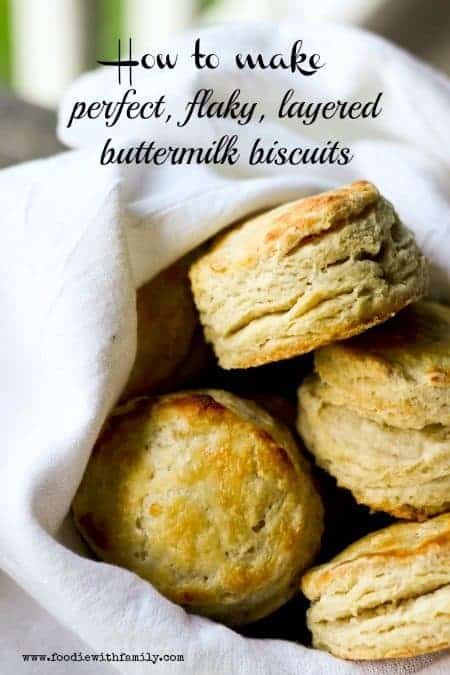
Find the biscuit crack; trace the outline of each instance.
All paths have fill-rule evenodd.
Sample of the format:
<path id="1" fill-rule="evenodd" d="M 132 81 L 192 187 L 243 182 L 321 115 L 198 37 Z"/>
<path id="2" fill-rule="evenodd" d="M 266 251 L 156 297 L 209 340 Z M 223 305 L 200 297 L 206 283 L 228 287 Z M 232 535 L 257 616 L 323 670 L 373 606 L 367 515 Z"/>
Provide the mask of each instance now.
<path id="1" fill-rule="evenodd" d="M 370 608 L 363 609 L 354 613 L 350 613 L 344 616 L 334 619 L 315 619 L 314 623 L 319 624 L 332 624 L 337 626 L 347 624 L 349 620 L 356 619 L 370 619 L 386 613 L 386 611 L 400 609 L 405 610 L 417 600 L 424 598 L 430 598 L 439 591 L 446 588 L 450 588 L 450 583 L 443 583 L 424 593 L 411 594 L 404 598 L 399 599 L 395 601 L 388 601 Z M 315 603 L 311 606 L 314 607 Z"/>

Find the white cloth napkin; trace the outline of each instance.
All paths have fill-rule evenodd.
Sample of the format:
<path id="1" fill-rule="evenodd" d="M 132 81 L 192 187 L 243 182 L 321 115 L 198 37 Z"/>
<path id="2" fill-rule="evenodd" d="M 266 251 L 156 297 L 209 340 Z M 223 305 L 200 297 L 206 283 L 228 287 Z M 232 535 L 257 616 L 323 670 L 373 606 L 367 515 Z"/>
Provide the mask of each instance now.
<path id="1" fill-rule="evenodd" d="M 89 559 L 66 514 L 101 425 L 124 385 L 134 357 L 135 339 L 134 288 L 227 224 L 245 213 L 360 178 L 372 179 L 393 203 L 432 261 L 434 290 L 450 301 L 449 80 L 384 41 L 362 31 L 330 25 L 255 25 L 215 27 L 201 33 L 204 48 L 221 53 L 221 70 L 195 72 L 186 57 L 192 52 L 193 35 L 184 36 L 171 46 L 180 53 L 181 66 L 172 72 L 135 75 L 139 97 L 152 99 L 165 91 L 175 110 L 200 86 L 213 87 L 219 96 L 237 86 L 250 97 L 266 101 L 265 110 L 291 85 L 306 99 L 363 98 L 384 91 L 384 113 L 375 120 L 323 122 L 310 127 L 270 118 L 263 133 L 294 145 L 314 144 L 336 138 L 351 143 L 356 158 L 346 167 L 249 168 L 150 167 L 100 167 L 97 154 L 104 138 L 112 134 L 116 143 L 148 138 L 163 142 L 173 133 L 153 122 L 120 124 L 112 133 L 95 120 L 65 129 L 68 111 L 76 99 L 120 98 L 112 68 L 93 72 L 76 82 L 61 105 L 59 136 L 76 151 L 0 172 L 0 193 L 3 253 L 0 258 L 3 335 L 0 348 L 3 422 L 1 426 L 0 565 L 40 605 L 70 631 L 69 651 L 75 636 L 93 652 L 184 653 L 184 663 L 114 663 L 122 673 L 190 673 L 198 675 L 346 674 L 449 673 L 450 659 L 442 654 L 407 661 L 364 664 L 348 663 L 290 642 L 246 639 L 225 627 L 185 612 L 159 595 L 150 585 L 126 570 Z M 320 52 L 327 65 L 316 77 L 302 79 L 282 71 L 238 72 L 232 65 L 232 54 L 246 50 L 272 53 L 285 50 L 299 37 L 308 50 Z M 192 144 L 236 130 L 230 122 L 203 120 L 173 135 L 172 141 Z M 16 649 L 32 652 L 20 639 L 26 605 L 20 600 L 18 618 L 14 616 L 11 587 L 7 587 L 0 609 Z M 32 672 L 11 649 L 0 672 Z M 245 142 L 263 131 L 249 125 L 239 131 Z M 66 666 L 52 664 L 34 672 L 66 672 Z"/>

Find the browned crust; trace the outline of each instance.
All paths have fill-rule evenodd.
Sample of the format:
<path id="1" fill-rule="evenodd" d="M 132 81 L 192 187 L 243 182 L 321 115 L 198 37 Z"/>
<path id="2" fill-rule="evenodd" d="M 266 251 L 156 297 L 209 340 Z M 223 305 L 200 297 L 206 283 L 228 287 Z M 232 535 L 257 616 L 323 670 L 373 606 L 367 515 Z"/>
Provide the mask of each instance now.
<path id="1" fill-rule="evenodd" d="M 376 187 L 368 181 L 360 180 L 340 188 L 301 199 L 284 206 L 280 214 L 274 218 L 273 228 L 267 233 L 265 239 L 267 243 L 276 240 L 287 230 L 293 228 L 303 237 L 312 236 L 329 229 L 342 220 L 357 216 L 369 206 L 373 205 L 380 199 L 380 195 Z"/>
<path id="2" fill-rule="evenodd" d="M 363 549 L 358 555 L 358 548 L 361 543 L 367 541 L 372 536 L 377 536 L 377 532 L 367 536 L 348 547 L 349 558 L 339 558 L 334 565 L 332 560 L 322 568 L 318 567 L 310 570 L 302 577 L 301 586 L 303 593 L 311 600 L 315 600 L 325 592 L 328 585 L 336 574 L 343 575 L 348 567 L 356 565 L 367 565 L 371 560 L 380 559 L 388 562 L 392 560 L 414 560 L 418 556 L 427 554 L 433 549 L 450 550 L 450 514 L 446 523 L 447 529 L 440 533 L 430 537 L 416 546 L 403 543 L 394 536 L 392 543 L 384 542 L 384 550 L 376 551 L 367 551 Z M 402 525 L 397 524 L 385 529 L 397 528 Z M 414 527 L 413 523 L 403 525 L 403 527 Z M 354 557 L 350 554 L 355 551 Z"/>
<path id="3" fill-rule="evenodd" d="M 284 204 L 259 214 L 254 214 L 237 223 L 229 230 L 217 236 L 210 250 L 191 266 L 191 271 L 206 264 L 216 272 L 225 272 L 228 266 L 221 256 L 214 257 L 215 252 L 238 230 L 253 221 L 258 221 L 260 233 L 259 244 L 268 251 L 281 245 L 288 252 L 304 242 L 359 216 L 365 211 L 375 206 L 381 197 L 376 187 L 368 181 L 360 180 L 343 187 Z M 255 259 L 253 254 L 243 254 L 241 265 L 254 265 Z"/>
<path id="4" fill-rule="evenodd" d="M 168 407 L 178 409 L 184 412 L 191 412 L 196 414 L 209 413 L 221 413 L 227 410 L 226 407 L 214 399 L 211 395 L 202 393 L 190 392 L 171 396 L 166 398 L 162 398 L 159 403 L 160 407 Z"/>
<path id="5" fill-rule="evenodd" d="M 423 522 L 436 515 L 446 512 L 449 506 L 445 503 L 439 508 L 434 509 L 418 508 L 407 504 L 401 505 L 397 507 L 393 507 L 389 501 L 373 501 L 364 497 L 364 500 L 361 500 L 358 495 L 354 494 L 355 500 L 359 503 L 369 507 L 375 511 L 382 511 L 391 515 L 398 519 L 417 522 Z"/>

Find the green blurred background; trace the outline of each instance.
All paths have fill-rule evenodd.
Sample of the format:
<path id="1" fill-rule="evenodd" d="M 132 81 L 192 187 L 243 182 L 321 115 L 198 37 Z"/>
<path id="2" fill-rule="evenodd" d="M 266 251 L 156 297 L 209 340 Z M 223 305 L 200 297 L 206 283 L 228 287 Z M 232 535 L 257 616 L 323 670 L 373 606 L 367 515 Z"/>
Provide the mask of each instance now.
<path id="1" fill-rule="evenodd" d="M 79 57 L 78 63 L 85 70 L 95 66 L 97 58 L 108 58 L 114 55 L 118 37 L 128 37 L 130 25 L 127 17 L 132 4 L 139 23 L 139 10 L 143 14 L 142 21 L 148 20 L 149 13 L 146 9 L 144 3 L 124 0 L 54 0 L 45 0 L 47 14 L 53 8 L 61 19 L 61 9 L 65 3 L 67 12 L 73 14 L 73 9 L 78 7 L 79 14 L 83 17 L 86 43 L 79 48 L 84 52 Z M 27 41 L 27 34 L 23 35 L 20 24 L 23 14 L 30 12 L 38 13 L 43 0 L 0 0 L 0 85 L 20 90 L 20 67 L 15 69 L 16 41 Z M 188 5 L 188 19 L 181 28 L 196 24 L 219 0 L 177 0 L 176 4 L 173 0 L 169 9 L 176 16 L 180 6 Z M 157 20 L 158 6 L 150 0 L 147 4 L 150 9 L 154 11 Z M 170 32 L 166 20 L 162 36 Z M 32 90 L 28 95 L 25 90 L 25 98 L 34 99 Z M 48 26 L 49 35 L 53 27 L 50 22 Z M 161 9 L 165 4 L 165 0 L 161 0 Z M 174 21 L 174 28 L 180 22 Z M 35 30 L 41 30 L 38 25 Z"/>
<path id="2" fill-rule="evenodd" d="M 334 21 L 362 26 L 388 38 L 446 72 L 450 72 L 450 0 L 327 0 L 202 0 L 0 0 L 0 87 L 8 88 L 25 100 L 49 108 L 55 108 L 65 88 L 80 72 L 94 67 L 98 58 L 108 58 L 114 55 L 118 36 L 126 40 L 131 34 L 136 53 L 142 50 L 149 51 L 159 46 L 171 35 L 191 27 L 215 22 L 268 20 L 273 21 Z"/>

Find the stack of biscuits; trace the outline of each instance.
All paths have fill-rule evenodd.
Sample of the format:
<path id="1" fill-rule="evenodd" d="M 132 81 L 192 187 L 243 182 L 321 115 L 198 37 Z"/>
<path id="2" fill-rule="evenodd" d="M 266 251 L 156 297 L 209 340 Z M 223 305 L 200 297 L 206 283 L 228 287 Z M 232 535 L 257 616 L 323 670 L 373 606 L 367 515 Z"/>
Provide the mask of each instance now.
<path id="1" fill-rule="evenodd" d="M 299 391 L 300 406 L 298 424 L 299 431 L 318 464 L 332 474 L 343 487 L 350 489 L 358 502 L 403 519 L 422 520 L 450 509 L 450 308 L 438 303 L 421 301 L 407 308 L 393 319 L 358 337 L 321 348 L 315 354 L 315 374 L 304 381 Z"/>
<path id="2" fill-rule="evenodd" d="M 136 361 L 120 405 L 111 415 L 99 437 L 72 505 L 76 526 L 93 552 L 101 559 L 126 567 L 153 584 L 162 594 L 189 610 L 233 626 L 255 622 L 273 612 L 301 589 L 311 603 L 307 618 L 315 646 L 348 659 L 392 658 L 429 652 L 450 647 L 450 308 L 424 298 L 428 290 L 428 263 L 392 206 L 371 183 L 360 181 L 333 191 L 294 201 L 240 222 L 217 237 L 208 249 L 193 253 L 159 275 L 137 293 L 138 343 Z M 332 475 L 360 504 L 406 521 L 369 534 L 326 563 L 311 569 L 325 535 L 320 475 L 314 470 L 314 463 Z M 299 387 L 297 429 L 280 398 L 272 395 L 267 368 L 280 360 L 287 364 L 282 376 Z M 235 394 L 243 373 L 259 373 L 261 386 L 268 382 L 267 396 L 260 389 L 252 399 Z M 298 357 L 314 351 L 314 371 L 300 383 L 294 379 Z"/>

